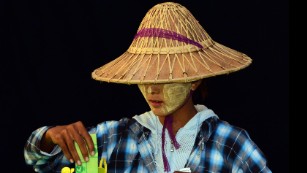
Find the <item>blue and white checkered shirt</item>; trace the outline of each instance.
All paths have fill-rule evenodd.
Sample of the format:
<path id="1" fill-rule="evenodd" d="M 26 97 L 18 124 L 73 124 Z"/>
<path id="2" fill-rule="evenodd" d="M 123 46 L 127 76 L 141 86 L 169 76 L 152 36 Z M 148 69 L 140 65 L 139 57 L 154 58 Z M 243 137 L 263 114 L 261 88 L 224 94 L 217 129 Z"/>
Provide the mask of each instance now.
<path id="1" fill-rule="evenodd" d="M 221 120 L 216 116 L 211 116 L 203 121 L 198 132 L 192 149 L 186 163 L 183 167 L 190 168 L 192 172 L 205 173 L 271 173 L 270 169 L 267 167 L 266 160 L 261 151 L 251 139 L 246 131 L 240 128 L 233 126 L 226 122 Z M 90 133 L 96 133 L 98 147 L 99 159 L 106 158 L 108 165 L 108 173 L 154 173 L 159 172 L 155 161 L 154 154 L 155 148 L 150 144 L 149 139 L 151 131 L 142 125 L 134 118 L 130 119 L 124 118 L 118 121 L 107 121 L 97 125 L 95 128 L 90 129 Z M 26 164 L 33 166 L 34 170 L 41 173 L 54 172 L 60 173 L 62 168 L 66 166 L 71 167 L 75 167 L 65 157 L 59 147 L 55 147 L 51 153 L 46 153 L 40 150 L 40 140 L 49 127 L 45 126 L 34 131 L 29 138 L 25 146 L 24 153 Z"/>

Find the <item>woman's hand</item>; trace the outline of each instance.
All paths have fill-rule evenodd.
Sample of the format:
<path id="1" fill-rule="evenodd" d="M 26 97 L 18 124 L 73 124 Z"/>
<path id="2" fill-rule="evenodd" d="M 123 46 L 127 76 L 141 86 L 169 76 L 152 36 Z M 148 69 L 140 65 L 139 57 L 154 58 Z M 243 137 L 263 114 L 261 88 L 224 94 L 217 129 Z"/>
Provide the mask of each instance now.
<path id="1" fill-rule="evenodd" d="M 76 162 L 79 165 L 81 165 L 81 162 L 75 147 L 74 143 L 75 141 L 78 145 L 85 161 L 89 161 L 89 153 L 94 156 L 94 145 L 92 140 L 89 134 L 81 121 L 79 121 L 68 125 L 58 126 L 49 129 L 44 135 L 40 145 L 41 150 L 48 152 L 51 152 L 55 145 L 58 145 L 62 150 L 66 158 L 72 163 Z"/>

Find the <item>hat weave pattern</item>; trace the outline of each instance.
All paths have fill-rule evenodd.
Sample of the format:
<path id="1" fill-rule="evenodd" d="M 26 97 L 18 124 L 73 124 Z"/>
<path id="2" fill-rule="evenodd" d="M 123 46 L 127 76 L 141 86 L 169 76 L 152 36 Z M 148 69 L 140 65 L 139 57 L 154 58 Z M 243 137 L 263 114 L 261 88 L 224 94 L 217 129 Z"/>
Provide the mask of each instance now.
<path id="1" fill-rule="evenodd" d="M 146 84 L 161 83 L 188 82 L 223 74 L 227 74 L 247 67 L 252 61 L 250 57 L 240 52 L 213 41 L 208 34 L 193 16 L 188 9 L 177 3 L 167 2 L 156 5 L 148 11 L 143 19 L 133 40 L 127 51 L 117 58 L 92 72 L 92 77 L 97 80 L 101 81 L 128 84 Z"/>

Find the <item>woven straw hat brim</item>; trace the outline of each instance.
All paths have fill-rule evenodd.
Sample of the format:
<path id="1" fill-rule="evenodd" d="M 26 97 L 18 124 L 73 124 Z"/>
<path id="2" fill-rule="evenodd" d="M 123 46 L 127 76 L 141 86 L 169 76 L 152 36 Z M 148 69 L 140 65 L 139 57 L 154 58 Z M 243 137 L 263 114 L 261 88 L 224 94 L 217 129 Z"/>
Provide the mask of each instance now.
<path id="1" fill-rule="evenodd" d="M 239 70 L 248 66 L 252 60 L 246 55 L 216 42 L 214 42 L 208 34 L 190 12 L 183 6 L 177 3 L 167 2 L 156 5 L 148 11 L 143 19 L 133 40 L 128 50 L 119 57 L 105 65 L 95 70 L 92 74 L 93 78 L 100 81 L 128 84 L 143 84 L 162 83 L 189 82 L 218 75 L 230 73 Z"/>
<path id="2" fill-rule="evenodd" d="M 127 84 L 142 84 L 165 83 L 186 82 L 190 82 L 205 78 L 234 72 L 244 68 L 251 64 L 252 59 L 243 53 L 232 49 L 216 42 L 212 41 L 212 45 L 206 48 L 204 48 L 198 51 L 184 53 L 166 54 L 141 54 L 130 53 L 127 51 L 119 57 L 92 72 L 92 76 L 95 80 L 107 82 Z"/>

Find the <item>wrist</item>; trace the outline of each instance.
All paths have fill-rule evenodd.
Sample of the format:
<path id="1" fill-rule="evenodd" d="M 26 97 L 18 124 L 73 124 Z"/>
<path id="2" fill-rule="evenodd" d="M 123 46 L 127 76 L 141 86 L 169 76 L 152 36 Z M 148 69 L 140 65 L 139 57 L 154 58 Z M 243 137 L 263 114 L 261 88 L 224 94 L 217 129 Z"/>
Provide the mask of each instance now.
<path id="1" fill-rule="evenodd" d="M 49 132 L 50 129 L 48 129 L 43 135 L 41 139 L 39 148 L 43 151 L 49 153 L 51 152 L 56 144 L 54 144 L 48 132 Z"/>

